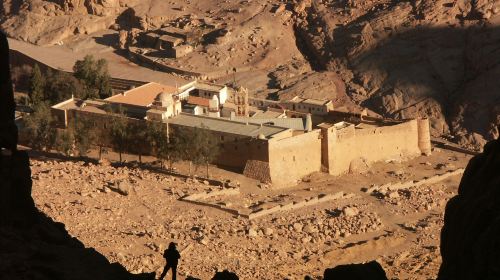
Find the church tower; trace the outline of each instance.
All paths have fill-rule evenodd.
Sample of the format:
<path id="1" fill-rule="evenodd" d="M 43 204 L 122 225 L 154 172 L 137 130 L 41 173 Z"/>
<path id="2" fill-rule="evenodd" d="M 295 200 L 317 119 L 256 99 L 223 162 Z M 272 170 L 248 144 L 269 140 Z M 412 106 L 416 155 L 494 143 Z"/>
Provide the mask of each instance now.
<path id="1" fill-rule="evenodd" d="M 240 87 L 235 93 L 234 98 L 234 102 L 236 106 L 236 116 L 245 117 L 249 117 L 249 108 L 248 95 L 248 91 L 245 87 Z"/>

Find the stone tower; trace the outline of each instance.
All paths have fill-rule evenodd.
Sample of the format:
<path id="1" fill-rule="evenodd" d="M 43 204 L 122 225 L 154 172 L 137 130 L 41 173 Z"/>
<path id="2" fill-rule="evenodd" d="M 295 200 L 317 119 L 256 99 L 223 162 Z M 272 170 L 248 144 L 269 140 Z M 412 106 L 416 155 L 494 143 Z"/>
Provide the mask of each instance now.
<path id="1" fill-rule="evenodd" d="M 249 109 L 248 94 L 248 90 L 245 88 L 241 87 L 235 92 L 234 97 L 234 102 L 236 106 L 236 116 L 249 117 Z"/>

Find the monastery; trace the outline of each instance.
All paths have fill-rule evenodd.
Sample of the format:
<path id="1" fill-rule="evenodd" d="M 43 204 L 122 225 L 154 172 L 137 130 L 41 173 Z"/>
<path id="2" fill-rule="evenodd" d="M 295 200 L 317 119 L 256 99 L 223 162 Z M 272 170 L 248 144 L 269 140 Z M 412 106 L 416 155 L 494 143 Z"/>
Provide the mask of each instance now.
<path id="1" fill-rule="evenodd" d="M 215 164 L 239 170 L 246 176 L 279 186 L 295 184 L 305 176 L 315 172 L 326 172 L 335 176 L 355 171 L 360 164 L 368 165 L 374 162 L 392 159 L 407 159 L 431 153 L 429 123 L 427 119 L 413 119 L 401 121 L 385 120 L 368 117 L 366 112 L 354 113 L 336 111 L 331 100 L 306 99 L 298 97 L 284 101 L 251 98 L 245 89 L 231 90 L 226 86 L 196 81 L 177 87 L 172 87 L 154 83 L 148 83 L 102 100 L 83 100 L 72 98 L 53 106 L 51 110 L 60 128 L 66 128 L 73 118 L 92 118 L 104 130 L 108 129 L 107 125 L 112 117 L 107 109 L 120 106 L 129 121 L 144 124 L 148 121 L 160 121 L 172 131 L 189 127 L 206 127 L 220 139 L 220 154 Z"/>

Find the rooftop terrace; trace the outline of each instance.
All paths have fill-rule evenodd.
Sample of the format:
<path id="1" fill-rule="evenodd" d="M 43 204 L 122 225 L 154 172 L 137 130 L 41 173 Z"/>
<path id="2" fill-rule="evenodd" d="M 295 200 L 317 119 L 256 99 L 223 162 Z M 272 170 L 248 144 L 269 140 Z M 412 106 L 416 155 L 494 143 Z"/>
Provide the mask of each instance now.
<path id="1" fill-rule="evenodd" d="M 174 94 L 176 91 L 176 87 L 168 86 L 152 82 L 133 89 L 120 94 L 115 95 L 104 100 L 112 102 L 146 107 L 150 106 L 158 95 L 163 92 Z"/>
<path id="2" fill-rule="evenodd" d="M 203 116 L 199 116 L 182 113 L 181 114 L 167 121 L 169 123 L 182 126 L 193 127 L 198 127 L 205 126 L 211 130 L 215 131 L 252 137 L 256 137 L 260 134 L 262 134 L 267 138 L 284 131 L 288 130 L 287 128 L 265 125 L 238 122 L 219 118 L 215 118 Z"/>

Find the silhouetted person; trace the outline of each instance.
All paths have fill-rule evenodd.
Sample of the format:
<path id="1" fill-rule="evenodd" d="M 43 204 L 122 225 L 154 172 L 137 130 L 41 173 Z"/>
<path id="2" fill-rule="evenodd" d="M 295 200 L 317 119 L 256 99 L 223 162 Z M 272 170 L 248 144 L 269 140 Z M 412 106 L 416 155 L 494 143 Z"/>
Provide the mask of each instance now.
<path id="1" fill-rule="evenodd" d="M 177 251 L 175 243 L 171 242 L 168 247 L 164 252 L 163 256 L 166 260 L 166 264 L 162 273 L 159 280 L 163 280 L 167 273 L 169 269 L 172 269 L 172 280 L 176 280 L 176 271 L 178 263 L 178 261 L 180 258 L 180 253 Z"/>

